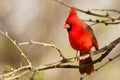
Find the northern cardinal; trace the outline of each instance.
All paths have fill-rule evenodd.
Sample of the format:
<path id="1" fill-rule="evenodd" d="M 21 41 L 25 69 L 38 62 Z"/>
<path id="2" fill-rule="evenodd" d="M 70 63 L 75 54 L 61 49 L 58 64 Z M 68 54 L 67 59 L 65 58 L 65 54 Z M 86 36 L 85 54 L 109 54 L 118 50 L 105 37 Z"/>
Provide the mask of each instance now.
<path id="1" fill-rule="evenodd" d="M 85 23 L 78 18 L 76 10 L 74 7 L 72 7 L 68 17 L 64 26 L 64 28 L 66 28 L 68 33 L 70 45 L 72 46 L 72 48 L 78 51 L 80 51 L 80 56 L 85 56 L 83 55 L 89 54 L 90 49 L 93 47 L 95 47 L 96 51 L 98 48 L 98 43 L 93 33 L 93 31 L 90 26 Z M 85 73 L 90 75 L 94 70 L 94 66 L 92 64 L 91 66 L 87 66 L 89 67 L 79 69 L 80 73 L 83 74 Z M 89 63 L 92 62 L 92 58 L 90 56 L 88 57 L 87 58 L 83 60 L 79 60 L 79 65 L 84 65 Z"/>

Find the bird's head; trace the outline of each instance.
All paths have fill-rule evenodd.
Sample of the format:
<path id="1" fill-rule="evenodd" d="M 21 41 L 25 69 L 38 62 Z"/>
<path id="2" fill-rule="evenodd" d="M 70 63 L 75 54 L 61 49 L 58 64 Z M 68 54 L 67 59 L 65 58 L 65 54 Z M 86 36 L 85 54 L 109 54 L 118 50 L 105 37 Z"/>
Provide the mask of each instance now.
<path id="1" fill-rule="evenodd" d="M 70 31 L 74 22 L 74 19 L 73 19 L 77 14 L 76 9 L 73 7 L 72 7 L 68 17 L 65 24 L 64 23 L 64 28 L 68 30 L 69 31 Z"/>

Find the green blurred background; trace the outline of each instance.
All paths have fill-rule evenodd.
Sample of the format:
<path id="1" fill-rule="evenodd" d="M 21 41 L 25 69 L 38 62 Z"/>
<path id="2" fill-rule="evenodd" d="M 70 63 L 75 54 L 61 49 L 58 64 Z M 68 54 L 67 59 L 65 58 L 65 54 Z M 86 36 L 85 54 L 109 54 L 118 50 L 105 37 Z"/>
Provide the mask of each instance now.
<path id="1" fill-rule="evenodd" d="M 75 51 L 70 47 L 68 39 L 67 32 L 63 27 L 63 26 L 68 15 L 70 9 L 52 0 L 0 0 L 0 30 L 8 33 L 12 38 L 16 40 L 17 43 L 33 40 L 42 42 L 55 44 L 56 46 L 60 48 L 64 55 L 68 57 L 72 57 L 75 56 Z M 21 62 L 22 62 L 24 66 L 26 64 L 16 48 L 13 45 L 6 37 L 0 34 L 0 72 L 1 72 L 8 69 L 8 66 L 12 66 L 13 68 L 17 68 L 19 67 Z M 48 47 L 44 47 L 40 45 L 24 45 L 20 47 L 22 48 L 22 49 L 28 57 L 34 66 L 55 62 L 60 60 L 59 53 L 58 55 L 57 51 Z M 73 5 L 78 8 L 85 10 L 94 9 L 106 9 L 115 9 L 120 10 L 120 0 L 64 0 L 62 1 Z M 114 25 L 106 26 L 103 24 L 92 26 L 94 30 L 96 36 L 99 43 L 100 48 L 108 44 L 112 41 L 119 37 L 120 37 L 120 25 Z M 97 72 L 96 72 L 92 75 L 90 77 L 86 77 L 86 80 L 120 80 L 120 75 L 119 77 L 120 69 L 120 58 L 117 58 L 117 59 L 111 62 Z M 79 80 L 80 76 L 79 71 L 75 69 L 54 69 L 50 70 L 46 70 L 43 72 L 45 80 Z M 94 65 L 97 67 L 96 68 L 108 60 L 108 58 L 115 56 L 116 54 L 120 54 L 120 45 L 118 45 L 101 63 Z M 82 19 L 89 19 L 94 17 L 88 16 L 85 14 L 78 12 L 79 17 Z M 111 15 L 115 17 L 115 14 Z"/>

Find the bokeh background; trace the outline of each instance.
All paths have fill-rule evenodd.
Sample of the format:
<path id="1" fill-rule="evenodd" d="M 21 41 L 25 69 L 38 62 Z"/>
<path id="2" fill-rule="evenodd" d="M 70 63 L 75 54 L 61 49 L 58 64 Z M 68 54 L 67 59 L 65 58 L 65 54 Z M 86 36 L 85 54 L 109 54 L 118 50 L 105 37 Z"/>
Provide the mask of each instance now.
<path id="1" fill-rule="evenodd" d="M 32 40 L 48 43 L 50 43 L 54 44 L 61 49 L 65 56 L 70 57 L 76 56 L 75 55 L 75 51 L 70 47 L 67 35 L 67 31 L 63 28 L 63 26 L 68 15 L 70 8 L 64 6 L 52 0 L 0 0 L 0 30 L 6 32 L 18 43 L 27 41 Z M 49 47 L 45 47 L 38 45 L 22 45 L 24 46 L 20 46 L 34 66 L 55 62 L 60 60 L 59 54 L 58 54 L 56 50 L 52 49 Z M 6 37 L 0 34 L 0 72 L 1 72 L 8 69 L 8 66 L 13 66 L 11 67 L 15 68 L 19 67 L 21 62 L 22 62 L 24 66 L 26 64 L 16 48 L 13 45 Z M 115 9 L 120 10 L 120 0 L 62 0 L 62 1 L 70 4 L 78 8 L 85 10 L 100 8 L 101 9 Z M 100 48 L 108 44 L 112 41 L 119 37 L 120 37 L 120 24 L 116 25 L 112 25 L 106 26 L 103 24 L 99 24 L 91 27 L 95 30 L 94 31 L 96 36 L 99 43 Z M 86 77 L 85 80 L 120 80 L 120 75 L 119 77 L 120 69 L 120 58 L 118 58 L 108 64 L 90 76 Z M 80 76 L 79 71 L 76 69 L 54 69 L 50 70 L 47 70 L 43 71 L 44 80 L 79 80 Z M 96 68 L 101 65 L 108 60 L 108 58 L 115 56 L 116 54 L 120 54 L 120 45 L 118 45 L 102 62 L 95 65 Z M 89 19 L 94 17 L 89 16 L 85 16 L 87 15 L 79 12 L 78 13 L 79 17 L 82 19 Z"/>

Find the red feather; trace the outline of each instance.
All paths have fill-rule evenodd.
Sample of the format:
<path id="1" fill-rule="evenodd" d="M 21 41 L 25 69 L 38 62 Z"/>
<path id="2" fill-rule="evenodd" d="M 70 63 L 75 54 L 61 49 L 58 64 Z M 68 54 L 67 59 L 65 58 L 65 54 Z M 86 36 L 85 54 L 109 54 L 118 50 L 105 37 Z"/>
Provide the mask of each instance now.
<path id="1" fill-rule="evenodd" d="M 78 18 L 76 11 L 76 10 L 75 8 L 71 8 L 70 14 L 69 15 L 66 21 L 66 25 L 65 23 L 64 28 L 66 28 L 68 32 L 69 40 L 72 47 L 74 49 L 78 51 L 80 51 L 80 55 L 82 56 L 83 55 L 89 54 L 90 49 L 93 47 L 95 47 L 95 49 L 98 49 L 98 43 L 93 33 L 93 31 L 90 26 L 89 26 Z M 80 73 L 83 74 L 85 73 L 90 74 L 94 71 L 94 66 L 92 66 L 94 65 L 90 66 L 86 68 L 82 69 L 79 69 Z M 92 62 L 92 58 L 90 57 L 84 60 L 80 60 L 79 62 L 79 65 L 84 65 L 89 63 Z"/>

